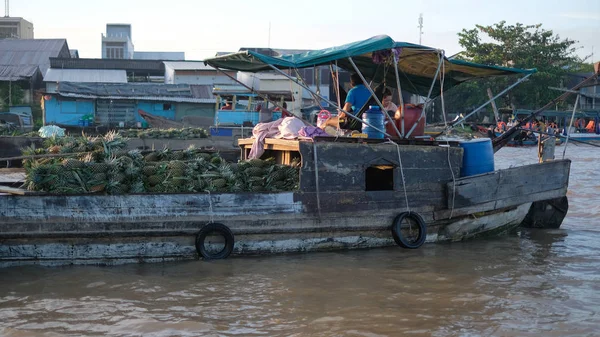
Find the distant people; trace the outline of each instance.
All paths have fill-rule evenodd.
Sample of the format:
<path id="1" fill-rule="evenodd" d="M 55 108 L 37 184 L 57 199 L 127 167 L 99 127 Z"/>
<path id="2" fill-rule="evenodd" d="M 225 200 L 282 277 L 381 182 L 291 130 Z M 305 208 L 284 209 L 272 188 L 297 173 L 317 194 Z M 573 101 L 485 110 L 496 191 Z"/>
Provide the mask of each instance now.
<path id="1" fill-rule="evenodd" d="M 285 102 L 283 102 L 282 107 L 284 108 L 282 109 L 279 107 L 275 107 L 273 110 L 273 112 L 281 112 L 281 118 L 289 117 L 293 116 L 287 109 L 287 103 Z"/>
<path id="2" fill-rule="evenodd" d="M 506 123 L 504 121 L 500 120 L 497 123 L 496 132 L 502 133 L 506 131 Z"/>
<path id="3" fill-rule="evenodd" d="M 233 110 L 232 102 L 231 100 L 227 100 L 225 105 L 222 108 L 221 106 L 221 110 Z"/>
<path id="4" fill-rule="evenodd" d="M 492 126 L 489 126 L 487 130 L 487 134 L 488 138 L 489 138 L 493 140 L 495 138 L 495 134 L 493 128 L 492 130 Z"/>
<path id="5" fill-rule="evenodd" d="M 590 119 L 590 120 L 585 128 L 588 133 L 594 133 L 595 129 L 595 121 L 592 119 Z"/>

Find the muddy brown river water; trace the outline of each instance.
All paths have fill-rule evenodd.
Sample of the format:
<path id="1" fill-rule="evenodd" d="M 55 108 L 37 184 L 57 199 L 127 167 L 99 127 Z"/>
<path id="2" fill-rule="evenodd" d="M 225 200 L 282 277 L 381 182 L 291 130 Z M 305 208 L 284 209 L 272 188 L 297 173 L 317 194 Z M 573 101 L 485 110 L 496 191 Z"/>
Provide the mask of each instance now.
<path id="1" fill-rule="evenodd" d="M 395 247 L 368 250 L 259 257 L 245 257 L 209 262 L 198 261 L 106 267 L 83 266 L 54 268 L 34 267 L 17 267 L 0 270 L 0 336 L 349 336 L 600 336 L 600 148 L 568 144 L 567 157 L 572 159 L 569 196 L 570 206 L 568 215 L 560 230 L 524 230 L 502 237 L 437 245 L 426 245 L 415 251 Z M 536 162 L 536 148 L 505 148 L 496 153 L 496 169 Z M 562 156 L 563 146 L 557 148 L 557 156 Z"/>

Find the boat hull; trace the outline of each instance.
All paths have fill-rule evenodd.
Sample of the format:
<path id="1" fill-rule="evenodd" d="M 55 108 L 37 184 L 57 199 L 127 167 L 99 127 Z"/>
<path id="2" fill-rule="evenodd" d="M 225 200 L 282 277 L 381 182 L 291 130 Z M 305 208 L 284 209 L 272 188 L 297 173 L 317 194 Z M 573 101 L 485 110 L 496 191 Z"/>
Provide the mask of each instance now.
<path id="1" fill-rule="evenodd" d="M 74 264 L 95 264 L 108 265 L 125 263 L 166 261 L 199 258 L 196 242 L 205 226 L 212 223 L 223 224 L 233 235 L 233 255 L 249 255 L 382 247 L 394 245 L 392 226 L 397 216 L 406 211 L 418 213 L 426 223 L 426 243 L 457 241 L 506 232 L 521 224 L 533 202 L 564 197 L 567 191 L 570 160 L 561 160 L 512 168 L 460 178 L 462 148 L 381 145 L 365 146 L 324 143 L 300 145 L 303 164 L 300 171 L 300 187 L 298 191 L 281 193 L 82 195 L 59 196 L 55 195 L 0 195 L 0 267 L 31 264 L 51 265 Z M 387 167 L 394 186 L 368 183 L 377 176 L 368 175 L 372 167 Z M 353 157 L 346 156 L 342 149 L 352 147 Z M 373 185 L 385 189 L 369 190 Z M 353 158 L 365 158 L 366 164 Z M 399 150 L 403 156 L 400 164 Z"/>

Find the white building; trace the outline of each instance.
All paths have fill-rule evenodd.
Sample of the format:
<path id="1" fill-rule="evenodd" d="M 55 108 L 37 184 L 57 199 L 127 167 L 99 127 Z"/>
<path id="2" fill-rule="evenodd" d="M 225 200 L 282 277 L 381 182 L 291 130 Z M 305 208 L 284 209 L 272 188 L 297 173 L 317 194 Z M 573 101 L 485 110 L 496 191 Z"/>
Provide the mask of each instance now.
<path id="1" fill-rule="evenodd" d="M 193 84 L 204 85 L 227 84 L 235 84 L 235 81 L 222 73 L 211 67 L 206 65 L 200 61 L 165 61 L 165 84 Z M 235 78 L 236 72 L 229 71 L 226 73 Z"/>

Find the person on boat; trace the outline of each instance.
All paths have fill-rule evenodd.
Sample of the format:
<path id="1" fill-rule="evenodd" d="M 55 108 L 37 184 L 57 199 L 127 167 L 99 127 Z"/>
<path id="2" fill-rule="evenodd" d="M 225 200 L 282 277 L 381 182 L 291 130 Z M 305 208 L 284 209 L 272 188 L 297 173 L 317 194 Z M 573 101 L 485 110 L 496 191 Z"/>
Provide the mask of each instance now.
<path id="1" fill-rule="evenodd" d="M 506 123 L 504 121 L 500 120 L 497 123 L 496 132 L 502 133 L 506 131 Z"/>
<path id="2" fill-rule="evenodd" d="M 391 89 L 386 88 L 383 93 L 382 105 L 383 105 L 385 111 L 389 114 L 393 115 L 398 110 L 398 106 L 393 103 L 392 100 L 392 94 L 390 90 Z"/>
<path id="3" fill-rule="evenodd" d="M 293 116 L 287 109 L 287 103 L 285 102 L 283 102 L 282 107 L 284 108 L 282 109 L 279 107 L 275 107 L 273 110 L 273 112 L 281 112 L 281 118 L 289 117 Z"/>
<path id="4" fill-rule="evenodd" d="M 590 120 L 585 128 L 588 133 L 594 133 L 595 129 L 595 123 L 593 119 L 590 119 Z"/>
<path id="5" fill-rule="evenodd" d="M 227 100 L 225 105 L 222 108 L 221 106 L 221 110 L 233 110 L 232 102 L 231 100 Z"/>
<path id="6" fill-rule="evenodd" d="M 352 73 L 350 78 L 352 89 L 350 89 L 347 95 L 343 110 L 338 116 L 338 118 L 342 119 L 346 117 L 346 113 L 351 113 L 355 115 L 359 112 L 362 107 L 367 103 L 371 96 L 370 91 L 362 83 L 360 76 L 356 73 Z"/>

